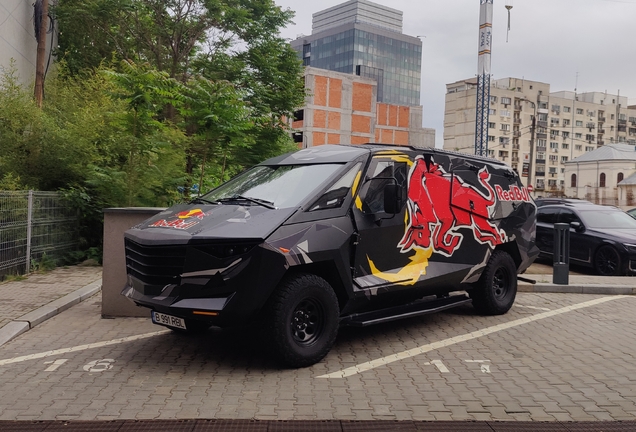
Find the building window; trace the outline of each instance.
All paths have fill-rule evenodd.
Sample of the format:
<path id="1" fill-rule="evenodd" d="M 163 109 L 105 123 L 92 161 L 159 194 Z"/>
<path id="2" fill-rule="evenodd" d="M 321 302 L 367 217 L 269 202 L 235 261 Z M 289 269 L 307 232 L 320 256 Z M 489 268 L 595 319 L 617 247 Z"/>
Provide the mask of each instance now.
<path id="1" fill-rule="evenodd" d="M 572 174 L 571 177 L 571 187 L 577 187 L 577 178 L 576 174 Z"/>
<path id="2" fill-rule="evenodd" d="M 619 174 L 618 172 L 617 179 L 617 184 L 621 182 L 624 178 L 624 176 L 622 172 L 620 172 Z"/>
<path id="3" fill-rule="evenodd" d="M 550 142 L 550 148 L 554 149 L 558 149 L 559 147 L 559 146 L 558 142 Z"/>
<path id="4" fill-rule="evenodd" d="M 569 148 L 569 144 L 563 143 L 562 145 L 562 149 L 567 149 Z"/>
<path id="5" fill-rule="evenodd" d="M 582 108 L 577 108 L 576 110 L 576 114 L 581 115 L 582 115 L 584 111 L 583 110 Z"/>
<path id="6" fill-rule="evenodd" d="M 489 115 L 496 115 L 496 110 L 494 109 L 489 109 Z"/>
<path id="7" fill-rule="evenodd" d="M 510 129 L 510 125 L 508 124 L 501 124 L 500 126 L 500 130 L 505 131 L 509 131 Z"/>
<path id="8" fill-rule="evenodd" d="M 564 106 L 563 109 L 564 112 L 567 113 L 571 112 L 571 108 L 568 106 Z"/>
<path id="9" fill-rule="evenodd" d="M 582 151 L 582 145 L 575 145 L 575 150 L 580 151 Z"/>
<path id="10" fill-rule="evenodd" d="M 563 126 L 567 126 L 570 125 L 570 120 L 568 119 L 563 119 Z"/>
<path id="11" fill-rule="evenodd" d="M 568 157 L 566 156 L 562 156 L 561 158 L 561 162 L 563 162 L 563 163 L 568 161 Z"/>
<path id="12" fill-rule="evenodd" d="M 605 187 L 606 185 L 606 177 L 605 173 L 601 173 L 600 175 L 599 182 L 599 187 Z"/>
<path id="13" fill-rule="evenodd" d="M 490 142 L 494 142 L 495 140 L 495 136 L 489 135 L 488 137 L 488 141 Z"/>
<path id="14" fill-rule="evenodd" d="M 502 97 L 501 99 L 501 103 L 505 105 L 507 105 L 511 104 L 511 98 L 507 97 Z"/>
<path id="15" fill-rule="evenodd" d="M 581 127 L 583 126 L 583 122 L 581 120 L 577 120 L 575 124 L 577 127 Z"/>
<path id="16" fill-rule="evenodd" d="M 496 124 L 493 122 L 489 122 L 489 128 L 494 129 L 496 128 Z"/>

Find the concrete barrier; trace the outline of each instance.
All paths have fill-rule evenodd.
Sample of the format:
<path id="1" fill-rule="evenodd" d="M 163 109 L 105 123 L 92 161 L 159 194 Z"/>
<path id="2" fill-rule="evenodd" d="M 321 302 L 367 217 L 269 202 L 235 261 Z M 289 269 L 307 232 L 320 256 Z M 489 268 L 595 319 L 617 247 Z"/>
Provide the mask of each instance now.
<path id="1" fill-rule="evenodd" d="M 164 208 L 109 208 L 104 210 L 103 261 L 102 286 L 102 317 L 150 317 L 149 309 L 138 307 L 120 294 L 127 281 L 124 241 L 124 232 L 134 226 L 164 210 Z"/>

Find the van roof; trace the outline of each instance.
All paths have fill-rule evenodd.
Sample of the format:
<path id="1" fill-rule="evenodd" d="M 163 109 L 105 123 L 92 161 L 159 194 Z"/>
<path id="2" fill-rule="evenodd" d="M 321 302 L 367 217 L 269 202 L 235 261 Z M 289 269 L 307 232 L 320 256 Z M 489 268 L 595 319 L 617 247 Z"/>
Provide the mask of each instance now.
<path id="1" fill-rule="evenodd" d="M 353 160 L 366 153 L 378 153 L 386 151 L 393 151 L 402 152 L 407 151 L 420 152 L 425 151 L 435 154 L 450 155 L 463 158 L 469 160 L 477 160 L 483 162 L 487 162 L 492 165 L 507 166 L 506 164 L 497 160 L 485 157 L 434 148 L 419 148 L 410 146 L 398 145 L 391 145 L 372 143 L 358 145 L 323 145 L 311 147 L 269 159 L 261 163 L 261 165 L 290 165 L 324 163 L 345 163 Z"/>

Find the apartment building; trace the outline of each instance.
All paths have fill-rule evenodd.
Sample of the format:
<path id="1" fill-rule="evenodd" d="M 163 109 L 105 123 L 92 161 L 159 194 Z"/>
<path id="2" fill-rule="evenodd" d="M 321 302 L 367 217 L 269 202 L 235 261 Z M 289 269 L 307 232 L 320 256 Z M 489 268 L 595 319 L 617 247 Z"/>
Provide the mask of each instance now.
<path id="1" fill-rule="evenodd" d="M 533 184 L 534 196 L 561 195 L 565 193 L 565 163 L 605 144 L 614 143 L 636 144 L 636 107 L 629 107 L 627 97 L 598 92 L 580 93 L 564 91 L 550 92 L 550 84 L 515 78 L 506 78 L 492 81 L 490 92 L 488 150 L 489 156 L 507 163 L 520 174 L 524 185 Z M 473 78 L 447 84 L 444 124 L 444 148 L 474 154 L 477 79 Z"/>

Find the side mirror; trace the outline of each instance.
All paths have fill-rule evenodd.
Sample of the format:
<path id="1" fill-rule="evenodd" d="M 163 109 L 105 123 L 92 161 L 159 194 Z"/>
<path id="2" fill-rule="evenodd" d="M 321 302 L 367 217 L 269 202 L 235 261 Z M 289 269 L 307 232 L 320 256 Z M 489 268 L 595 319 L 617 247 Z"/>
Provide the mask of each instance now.
<path id="1" fill-rule="evenodd" d="M 581 222 L 576 221 L 570 223 L 570 227 L 575 229 L 576 232 L 580 232 L 584 231 L 584 227 L 581 223 Z"/>
<path id="2" fill-rule="evenodd" d="M 384 187 L 384 212 L 388 214 L 397 214 L 401 212 L 404 203 L 402 198 L 401 189 L 399 185 L 395 184 L 389 184 Z"/>

